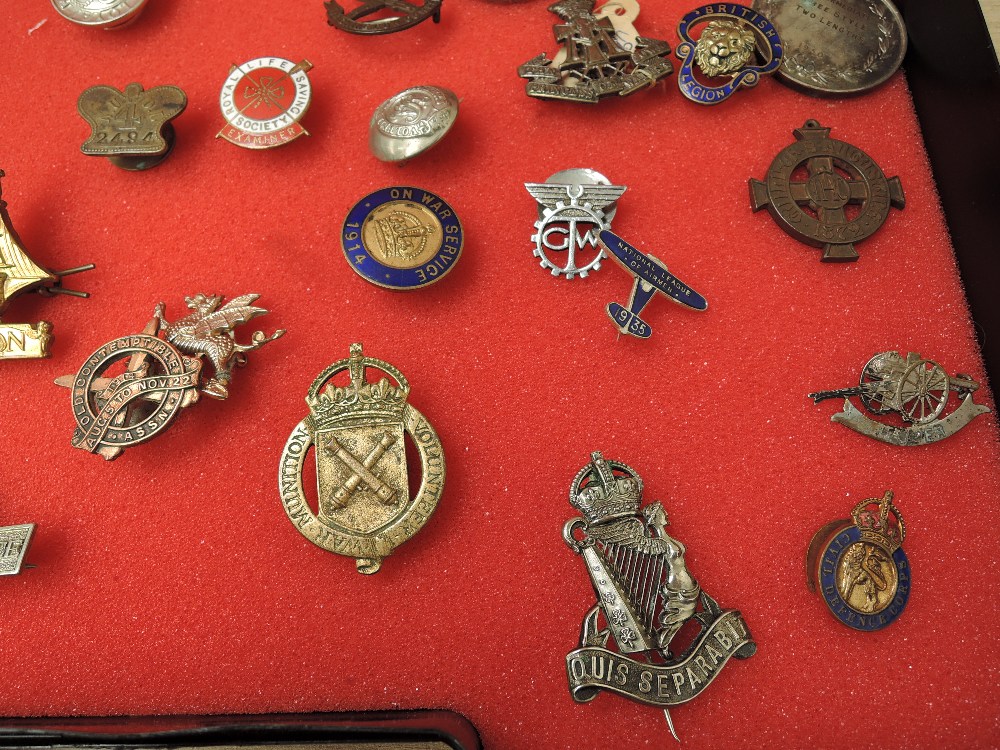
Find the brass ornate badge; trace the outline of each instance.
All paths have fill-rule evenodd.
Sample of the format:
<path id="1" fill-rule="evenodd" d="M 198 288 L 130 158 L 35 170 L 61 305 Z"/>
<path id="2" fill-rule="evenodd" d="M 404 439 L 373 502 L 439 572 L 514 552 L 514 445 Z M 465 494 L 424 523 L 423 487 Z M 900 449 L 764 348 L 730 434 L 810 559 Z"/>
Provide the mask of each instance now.
<path id="1" fill-rule="evenodd" d="M 0 198 L 0 315 L 11 300 L 24 293 L 35 292 L 45 295 L 63 294 L 86 298 L 89 294 L 62 287 L 62 277 L 93 269 L 91 264 L 56 272 L 50 271 L 34 262 L 28 255 L 12 224 L 6 202 Z M 50 356 L 49 345 L 52 339 L 52 324 L 46 321 L 40 321 L 36 324 L 20 324 L 0 323 L 0 359 L 27 359 L 44 358 Z M 0 169 L 0 179 L 6 174 Z"/>
<path id="2" fill-rule="evenodd" d="M 754 212 L 766 207 L 776 223 L 787 233 L 805 244 L 823 249 L 822 262 L 856 261 L 859 257 L 853 245 L 875 233 L 887 219 L 891 207 L 902 209 L 906 205 L 899 177 L 887 178 L 874 160 L 854 145 L 829 138 L 830 128 L 823 127 L 815 120 L 807 120 L 803 127 L 793 131 L 797 142 L 783 149 L 774 159 L 763 182 L 749 179 L 751 205 Z M 808 179 L 796 180 L 794 175 L 803 165 L 808 172 Z"/>
<path id="3" fill-rule="evenodd" d="M 594 452 L 590 463 L 577 474 L 571 485 L 569 501 L 585 515 L 568 521 L 562 533 L 566 544 L 584 560 L 597 599 L 584 619 L 579 648 L 567 654 L 566 664 L 570 690 L 575 701 L 591 702 L 601 690 L 608 690 L 641 702 L 663 708 L 671 733 L 677 738 L 668 709 L 693 699 L 713 681 L 731 657 L 748 659 L 757 648 L 739 611 L 722 609 L 700 586 L 686 567 L 684 545 L 666 533 L 667 515 L 659 501 L 640 508 L 643 484 L 638 474 L 624 463 L 604 459 L 600 452 Z M 693 637 L 681 651 L 672 643 L 687 623 L 692 623 Z"/>
<path id="4" fill-rule="evenodd" d="M 175 133 L 170 121 L 182 113 L 187 104 L 186 94 L 176 86 L 158 86 L 145 91 L 139 83 L 129 83 L 122 92 L 110 86 L 94 86 L 84 91 L 78 99 L 78 111 L 91 127 L 91 135 L 80 147 L 85 155 L 107 157 L 112 164 L 126 170 L 137 171 L 148 169 L 162 162 L 172 151 L 175 140 Z"/>
<path id="5" fill-rule="evenodd" d="M 890 489 L 881 497 L 862 500 L 852 511 L 852 518 L 828 523 L 814 535 L 807 552 L 806 567 L 808 588 L 821 596 L 836 619 L 849 627 L 868 632 L 882 629 L 896 620 L 905 608 L 910 592 L 911 578 L 908 560 L 901 546 L 907 532 L 902 516 L 892 502 L 893 493 Z"/>
<path id="6" fill-rule="evenodd" d="M 294 428 L 284 449 L 279 470 L 279 490 L 285 511 L 300 533 L 316 545 L 328 551 L 355 558 L 358 572 L 371 575 L 379 570 L 383 559 L 422 528 L 438 505 L 444 485 L 445 465 L 441 443 L 432 426 L 407 400 L 411 388 L 402 373 L 389 363 L 363 355 L 361 343 L 350 346 L 350 358 L 334 362 L 315 379 L 306 398 L 311 413 Z M 314 445 L 318 491 L 318 512 L 314 513 L 306 501 L 302 481 L 306 453 Z M 408 435 L 419 454 L 422 477 L 416 496 L 410 497 L 404 436 Z M 385 372 L 395 383 L 384 377 L 373 383 L 365 379 L 368 370 Z M 337 386 L 332 380 L 345 369 L 351 378 L 346 386 Z"/>
<path id="7" fill-rule="evenodd" d="M 876 354 L 863 368 L 858 386 L 837 390 L 816 392 L 808 395 L 816 403 L 833 398 L 844 398 L 843 411 L 832 416 L 831 421 L 838 422 L 855 431 L 886 443 L 901 446 L 923 445 L 941 440 L 954 434 L 979 415 L 991 411 L 988 407 L 973 403 L 972 394 L 980 385 L 968 375 L 958 374 L 952 377 L 936 362 L 924 359 L 917 353 L 908 353 L 905 359 L 895 350 Z M 865 416 L 848 399 L 856 395 L 869 413 L 901 421 L 901 426 L 875 421 Z M 942 416 L 948 407 L 950 393 L 954 393 L 961 403 L 957 408 L 946 416 Z"/>
<path id="8" fill-rule="evenodd" d="M 440 22 L 442 0 L 423 0 L 419 4 L 408 0 L 364 0 L 361 4 L 349 11 L 335 0 L 330 0 L 324 4 L 327 11 L 328 24 L 350 33 L 362 35 L 377 35 L 391 33 L 407 29 L 420 23 L 428 18 L 432 18 L 435 24 Z"/>
<path id="9" fill-rule="evenodd" d="M 237 297 L 222 305 L 223 296 L 198 295 L 184 299 L 192 314 L 171 323 L 164 318 L 165 306 L 162 302 L 156 306 L 153 317 L 140 334 L 121 337 L 102 346 L 88 358 L 75 376 L 66 375 L 55 380 L 56 384 L 71 389 L 71 402 L 77 426 L 72 439 L 73 446 L 102 456 L 107 460 L 114 460 L 127 448 L 150 440 L 168 427 L 183 408 L 197 402 L 201 394 L 221 400 L 227 398 L 234 367 L 246 365 L 246 354 L 285 334 L 282 329 L 267 337 L 262 331 L 254 331 L 248 344 L 237 343 L 234 330 L 237 326 L 266 313 L 266 309 L 251 305 L 260 295 L 250 294 Z M 214 374 L 206 379 L 202 369 L 205 358 L 213 364 Z"/>
<path id="10" fill-rule="evenodd" d="M 672 50 L 666 42 L 640 36 L 631 23 L 639 12 L 638 4 L 632 0 L 619 0 L 604 3 L 595 11 L 595 0 L 561 0 L 549 6 L 549 11 L 559 16 L 562 22 L 553 26 L 554 37 L 563 47 L 552 60 L 543 53 L 518 67 L 518 75 L 528 80 L 525 93 L 536 98 L 592 103 L 611 95 L 627 96 L 653 85 L 673 71 L 673 67 L 667 58 Z"/>
<path id="11" fill-rule="evenodd" d="M 0 527 L 0 576 L 19 574 L 23 565 L 23 561 L 35 529 L 35 524 L 22 524 L 14 526 Z M 27 564 L 28 568 L 33 567 Z"/>

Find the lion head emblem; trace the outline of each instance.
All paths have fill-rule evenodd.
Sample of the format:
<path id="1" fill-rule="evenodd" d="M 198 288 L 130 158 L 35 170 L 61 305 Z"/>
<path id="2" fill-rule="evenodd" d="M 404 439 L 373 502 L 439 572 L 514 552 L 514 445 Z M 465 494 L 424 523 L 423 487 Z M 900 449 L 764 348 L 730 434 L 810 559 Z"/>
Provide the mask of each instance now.
<path id="1" fill-rule="evenodd" d="M 713 77 L 736 72 L 749 61 L 754 52 L 756 42 L 755 35 L 751 28 L 739 21 L 723 20 L 716 19 L 708 23 L 700 36 L 695 49 L 695 59 L 700 69 L 706 76 Z"/>

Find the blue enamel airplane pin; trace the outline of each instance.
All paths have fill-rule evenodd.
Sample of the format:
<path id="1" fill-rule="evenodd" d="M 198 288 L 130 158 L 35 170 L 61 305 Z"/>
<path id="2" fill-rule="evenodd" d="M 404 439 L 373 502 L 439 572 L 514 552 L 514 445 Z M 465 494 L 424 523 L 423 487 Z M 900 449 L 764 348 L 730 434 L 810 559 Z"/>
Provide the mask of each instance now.
<path id="1" fill-rule="evenodd" d="M 639 316 L 657 292 L 682 305 L 701 312 L 707 310 L 708 304 L 705 298 L 670 273 L 664 263 L 654 256 L 640 251 L 611 231 L 603 230 L 600 234 L 601 243 L 613 258 L 635 279 L 627 308 L 616 302 L 609 303 L 606 309 L 609 316 L 621 333 L 644 339 L 651 337 L 652 328 Z"/>

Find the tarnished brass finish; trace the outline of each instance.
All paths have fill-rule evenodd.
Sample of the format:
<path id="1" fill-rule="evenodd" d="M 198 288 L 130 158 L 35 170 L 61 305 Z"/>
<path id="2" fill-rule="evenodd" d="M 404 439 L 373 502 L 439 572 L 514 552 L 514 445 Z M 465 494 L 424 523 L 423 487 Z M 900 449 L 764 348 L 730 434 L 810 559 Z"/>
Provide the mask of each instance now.
<path id="1" fill-rule="evenodd" d="M 88 297 L 88 293 L 62 288 L 62 277 L 93 269 L 91 264 L 56 272 L 47 269 L 35 263 L 28 255 L 12 224 L 6 202 L 0 198 L 0 315 L 4 312 L 9 302 L 20 294 L 35 292 L 45 295 L 63 294 L 79 297 Z M 25 359 L 44 358 L 49 356 L 49 345 L 52 339 L 52 324 L 46 321 L 40 321 L 36 324 L 0 324 L 0 359 Z M 0 179 L 6 174 L 0 169 Z"/>
<path id="2" fill-rule="evenodd" d="M 834 616 L 844 624 L 859 630 L 874 631 L 890 625 L 902 612 L 908 599 L 910 586 L 910 571 L 908 561 L 901 547 L 906 534 L 906 527 L 900 512 L 892 503 L 893 493 L 890 489 L 880 498 L 864 499 L 854 507 L 851 519 L 833 521 L 823 526 L 810 541 L 806 556 L 806 571 L 807 587 L 821 596 Z"/>
<path id="3" fill-rule="evenodd" d="M 187 104 L 186 94 L 177 86 L 158 86 L 145 91 L 139 83 L 129 83 L 122 92 L 110 86 L 94 86 L 84 91 L 78 99 L 78 111 L 91 127 L 91 135 L 80 147 L 85 155 L 107 157 L 111 163 L 126 170 L 137 171 L 148 169 L 162 162 L 172 150 L 176 138 L 170 121 L 182 113 Z"/>
<path id="4" fill-rule="evenodd" d="M 428 18 L 432 18 L 435 23 L 440 22 L 442 0 L 423 0 L 419 4 L 408 0 L 366 0 L 360 5 L 348 12 L 335 0 L 330 0 L 325 3 L 329 25 L 334 26 L 350 33 L 362 35 L 378 35 L 391 33 L 407 29 L 420 23 Z M 398 14 L 367 20 L 371 16 L 385 13 Z"/>
<path id="5" fill-rule="evenodd" d="M 334 362 L 315 379 L 306 398 L 311 413 L 292 431 L 282 455 L 278 480 L 283 507 L 298 531 L 316 545 L 331 552 L 356 558 L 358 572 L 371 575 L 379 570 L 383 559 L 423 527 L 438 504 L 445 481 L 445 464 L 441 442 L 430 423 L 407 402 L 410 386 L 401 372 L 389 363 L 363 355 L 361 343 L 350 346 L 350 358 Z M 318 513 L 311 509 L 303 492 L 302 477 L 306 453 L 314 445 L 318 491 Z M 422 476 L 418 492 L 410 498 L 404 437 L 409 435 L 419 454 Z M 391 377 L 395 384 L 384 377 L 374 384 L 366 379 L 366 370 L 380 371 Z M 351 379 L 345 387 L 335 385 L 333 379 L 346 369 Z"/>
<path id="6" fill-rule="evenodd" d="M 829 137 L 830 129 L 823 127 L 815 120 L 807 120 L 803 127 L 793 131 L 797 142 L 783 149 L 774 159 L 763 182 L 749 179 L 751 206 L 754 212 L 766 207 L 776 223 L 788 234 L 806 244 L 824 249 L 822 262 L 847 262 L 859 259 L 853 244 L 874 234 L 887 219 L 891 207 L 902 209 L 906 205 L 899 177 L 887 178 L 873 159 L 855 146 Z M 794 180 L 793 175 L 803 165 L 810 175 L 804 180 Z M 848 218 L 847 205 L 857 206 L 859 210 L 852 218 Z"/>
<path id="7" fill-rule="evenodd" d="M 981 414 L 989 412 L 989 408 L 972 402 L 972 394 L 980 385 L 968 375 L 958 374 L 952 377 L 936 362 L 924 359 L 918 353 L 910 352 L 904 359 L 896 350 L 876 354 L 863 368 L 858 386 L 808 394 L 816 403 L 833 398 L 844 398 L 844 410 L 832 416 L 831 420 L 880 441 L 899 446 L 921 445 L 941 440 L 952 435 Z M 848 399 L 857 395 L 867 411 L 875 415 L 893 415 L 902 421 L 902 427 L 871 420 L 856 409 Z M 948 404 L 951 391 L 961 400 L 960 406 L 946 416 L 942 416 Z"/>
<path id="8" fill-rule="evenodd" d="M 756 44 L 756 36 L 751 27 L 737 20 L 716 18 L 707 23 L 695 46 L 695 60 L 699 68 L 706 76 L 715 77 L 735 73 L 752 60 Z"/>
<path id="9" fill-rule="evenodd" d="M 643 484 L 637 472 L 622 462 L 604 459 L 600 452 L 593 452 L 591 462 L 580 470 L 570 486 L 569 501 L 584 515 L 566 522 L 562 537 L 571 550 L 582 557 L 597 599 L 584 618 L 579 647 L 566 656 L 567 677 L 573 699 L 582 703 L 591 701 L 604 689 L 640 702 L 662 708 L 672 735 L 677 738 L 668 709 L 694 699 L 715 679 L 732 656 L 743 660 L 756 653 L 756 645 L 740 612 L 722 609 L 700 586 L 685 564 L 686 546 L 666 533 L 667 513 L 658 501 L 641 508 Z M 699 628 L 692 641 L 680 649 L 672 641 L 689 621 Z"/>
<path id="10" fill-rule="evenodd" d="M 90 356 L 75 376 L 63 376 L 55 380 L 57 385 L 71 389 L 71 402 L 77 426 L 72 439 L 73 446 L 102 456 L 107 460 L 115 460 L 127 448 L 147 441 L 168 427 L 181 409 L 197 402 L 201 394 L 218 399 L 226 399 L 234 367 L 246 365 L 246 354 L 283 335 L 285 331 L 280 329 L 268 337 L 261 331 L 253 332 L 250 344 L 238 344 L 233 330 L 239 325 L 266 313 L 266 309 L 251 305 L 260 295 L 250 294 L 237 297 L 220 307 L 223 297 L 199 294 L 184 300 L 193 313 L 171 324 L 164 317 L 165 303 L 157 304 L 153 317 L 140 334 L 122 337 L 105 344 Z M 205 358 L 213 364 L 214 375 L 206 379 L 202 370 Z"/>
<path id="11" fill-rule="evenodd" d="M 665 41 L 640 36 L 632 24 L 639 11 L 638 3 L 633 0 L 619 0 L 613 3 L 606 3 L 596 12 L 594 0 L 561 0 L 549 6 L 549 11 L 559 16 L 562 22 L 553 26 L 554 37 L 563 47 L 551 60 L 544 52 L 518 67 L 518 75 L 528 80 L 526 95 L 536 98 L 591 103 L 612 95 L 627 96 L 649 87 L 673 72 L 673 67 L 667 58 L 672 50 Z"/>
<path id="12" fill-rule="evenodd" d="M 23 561 L 35 529 L 35 524 L 23 524 L 7 527 L 0 527 L 0 576 L 17 575 L 22 569 Z M 29 565 L 25 567 L 33 567 Z"/>

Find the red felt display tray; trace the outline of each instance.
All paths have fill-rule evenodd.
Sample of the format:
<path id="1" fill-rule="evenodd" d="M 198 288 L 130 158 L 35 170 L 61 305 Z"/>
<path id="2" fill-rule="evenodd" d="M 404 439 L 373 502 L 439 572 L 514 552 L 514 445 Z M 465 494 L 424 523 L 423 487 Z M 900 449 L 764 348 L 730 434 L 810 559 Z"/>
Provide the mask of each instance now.
<path id="1" fill-rule="evenodd" d="M 581 562 L 561 541 L 569 482 L 594 449 L 633 465 L 646 481 L 646 499 L 663 501 L 695 577 L 722 606 L 741 609 L 760 648 L 752 660 L 731 662 L 700 698 L 671 712 L 685 747 L 984 747 L 998 742 L 996 548 L 1000 447 L 993 413 L 941 443 L 909 450 L 880 444 L 830 422 L 836 402 L 813 406 L 807 392 L 849 385 L 876 351 L 915 351 L 985 382 L 981 361 L 904 75 L 868 96 L 847 100 L 812 99 L 769 80 L 713 109 L 684 101 L 672 77 L 661 88 L 592 107 L 527 99 L 516 66 L 555 46 L 545 0 L 509 6 L 466 0 L 445 2 L 442 21 L 386 37 L 358 38 L 328 27 L 320 2 L 153 0 L 137 24 L 114 34 L 72 26 L 42 0 L 5 5 L 0 160 L 11 218 L 34 259 L 53 268 L 96 262 L 98 270 L 73 279 L 92 299 L 18 299 L 4 316 L 7 322 L 52 320 L 56 337 L 51 360 L 0 362 L 0 524 L 38 523 L 27 572 L 0 581 L 0 710 L 5 716 L 293 712 L 432 707 L 459 710 L 495 748 L 663 747 L 671 743 L 660 711 L 608 695 L 581 706 L 568 696 L 564 664 L 594 595 Z M 442 436 L 448 471 L 443 500 L 426 528 L 369 577 L 299 536 L 278 501 L 278 456 L 291 429 L 308 413 L 303 399 L 314 377 L 356 342 L 398 367 L 411 382 L 411 400 Z M 179 318 L 185 295 L 258 292 L 270 313 L 259 327 L 289 329 L 236 374 L 228 402 L 199 402 L 162 436 L 110 463 L 69 447 L 74 424 L 67 392 L 52 385 L 107 340 L 141 330 L 159 300 Z M 763 176 L 773 157 L 811 117 L 867 152 L 906 189 L 907 207 L 860 247 L 859 263 L 831 266 L 749 208 L 746 179 Z M 654 252 L 711 302 L 704 315 L 658 300 L 648 310 L 651 340 L 617 339 L 603 306 L 626 300 L 632 280 L 612 264 L 585 280 L 561 281 L 539 268 L 530 251 L 536 205 L 521 185 L 571 166 L 593 167 L 626 186 L 614 228 L 640 248 Z M 868 635 L 839 625 L 803 583 L 804 548 L 815 529 L 889 487 L 906 519 L 913 585 L 909 608 L 893 627 Z M 340 249 L 339 226 L 358 197 L 390 184 L 419 185 L 448 199 L 467 233 L 464 255 L 445 281 L 419 292 L 397 294 L 367 284 L 349 269 Z M 178 84 L 190 97 L 170 160 L 148 173 L 131 174 L 78 152 L 88 130 L 75 110 L 79 92 L 97 83 L 121 86 Z M 304 122 L 312 135 L 280 149 L 254 153 L 213 138 L 222 125 L 217 94 L 230 66 L 264 54 L 311 60 L 314 103 Z M 436 149 L 404 166 L 380 164 L 366 150 L 368 119 L 379 101 L 421 82 L 446 86 L 463 98 L 456 128 Z M 676 44 L 675 25 L 691 3 L 647 2 L 637 23 L 642 33 Z"/>

